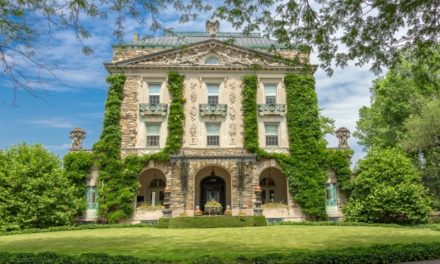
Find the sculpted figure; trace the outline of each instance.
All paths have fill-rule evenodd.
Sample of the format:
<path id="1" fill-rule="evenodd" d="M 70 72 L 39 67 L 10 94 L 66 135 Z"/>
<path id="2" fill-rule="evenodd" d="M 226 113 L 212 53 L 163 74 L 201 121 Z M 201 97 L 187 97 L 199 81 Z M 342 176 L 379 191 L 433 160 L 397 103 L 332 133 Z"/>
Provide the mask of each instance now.
<path id="1" fill-rule="evenodd" d="M 349 147 L 348 142 L 348 138 L 350 138 L 350 132 L 347 128 L 343 127 L 341 127 L 334 132 L 336 132 L 336 136 L 339 140 L 339 144 L 338 146 L 339 148 L 348 149 Z"/>
<path id="2" fill-rule="evenodd" d="M 80 128 L 74 128 L 70 133 L 70 139 L 72 140 L 71 145 L 71 150 L 81 150 L 82 148 L 82 143 L 84 138 L 85 140 L 85 134 L 86 134 L 84 130 Z"/>

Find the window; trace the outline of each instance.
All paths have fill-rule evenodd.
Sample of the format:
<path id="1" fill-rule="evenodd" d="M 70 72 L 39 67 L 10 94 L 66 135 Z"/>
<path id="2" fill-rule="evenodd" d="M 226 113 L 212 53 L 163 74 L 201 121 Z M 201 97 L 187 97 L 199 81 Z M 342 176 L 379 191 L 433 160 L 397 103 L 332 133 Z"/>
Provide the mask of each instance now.
<path id="1" fill-rule="evenodd" d="M 150 124 L 146 124 L 147 136 L 147 146 L 159 146 L 160 140 L 159 142 L 160 136 L 160 124 L 156 123 L 152 123 Z"/>
<path id="2" fill-rule="evenodd" d="M 97 192 L 96 187 L 90 187 L 92 186 L 88 187 L 86 193 L 87 209 L 96 209 L 97 207 Z"/>
<path id="3" fill-rule="evenodd" d="M 220 64 L 220 61 L 218 57 L 214 56 L 210 56 L 205 60 L 205 64 Z"/>
<path id="4" fill-rule="evenodd" d="M 159 84 L 149 84 L 148 88 L 149 96 L 149 103 L 152 104 L 159 104 L 160 102 L 160 95 L 161 85 Z"/>
<path id="5" fill-rule="evenodd" d="M 278 124 L 270 123 L 265 123 L 266 142 L 266 146 L 277 146 L 278 144 Z"/>
<path id="6" fill-rule="evenodd" d="M 208 104 L 213 105 L 214 105 L 218 104 L 219 100 L 218 101 L 219 93 L 219 85 L 217 84 L 209 84 L 207 85 L 208 91 Z"/>
<path id="7" fill-rule="evenodd" d="M 267 104 L 271 105 L 276 104 L 276 100 L 277 88 L 275 84 L 265 84 L 264 87 L 265 98 L 266 104 Z"/>
<path id="8" fill-rule="evenodd" d="M 275 200 L 275 183 L 272 178 L 267 177 L 260 180 L 260 187 L 262 188 L 261 199 L 263 204 L 276 201 Z"/>
<path id="9" fill-rule="evenodd" d="M 220 127 L 220 123 L 208 123 L 206 124 L 207 130 L 207 145 L 210 146 L 219 146 L 219 141 Z"/>

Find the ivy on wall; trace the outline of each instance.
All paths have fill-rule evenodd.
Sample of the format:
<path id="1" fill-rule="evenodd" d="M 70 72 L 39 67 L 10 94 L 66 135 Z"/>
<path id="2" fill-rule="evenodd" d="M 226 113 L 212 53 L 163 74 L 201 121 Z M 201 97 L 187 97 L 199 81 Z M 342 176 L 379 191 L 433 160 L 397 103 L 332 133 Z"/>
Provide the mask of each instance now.
<path id="1" fill-rule="evenodd" d="M 327 179 L 326 170 L 329 164 L 337 167 L 335 171 L 337 175 L 349 175 L 346 170 L 341 159 L 333 162 L 332 157 L 327 156 L 326 148 L 320 128 L 319 112 L 316 93 L 314 87 L 314 77 L 306 73 L 300 75 L 291 73 L 285 76 L 284 81 L 286 92 L 287 113 L 286 118 L 287 123 L 290 154 L 270 153 L 258 148 L 258 139 L 256 101 L 257 79 L 255 75 L 244 76 L 243 100 L 244 118 L 244 147 L 251 152 L 256 152 L 259 158 L 272 158 L 276 160 L 289 181 L 289 190 L 297 203 L 301 206 L 303 211 L 312 220 L 325 219 L 325 194 L 324 185 Z M 342 157 L 335 154 L 337 158 Z"/>
<path id="2" fill-rule="evenodd" d="M 353 156 L 353 151 L 349 149 L 326 149 L 326 155 L 328 167 L 332 169 L 335 173 L 340 190 L 345 192 L 349 194 L 352 188 L 351 175 L 350 162 L 352 154 Z"/>
<path id="3" fill-rule="evenodd" d="M 160 152 L 143 156 L 129 155 L 125 159 L 121 159 L 121 140 L 120 117 L 121 107 L 123 96 L 123 89 L 126 78 L 124 75 L 118 74 L 112 75 L 107 78 L 107 81 L 110 85 L 106 105 L 103 130 L 100 139 L 94 146 L 94 154 L 100 171 L 99 178 L 98 200 L 99 214 L 112 223 L 131 216 L 134 210 L 133 205 L 133 198 L 139 187 L 139 182 L 138 177 L 144 166 L 151 160 L 159 160 L 164 161 L 169 160 L 169 156 L 178 152 L 182 146 L 184 117 L 184 108 L 183 85 L 184 76 L 174 72 L 170 72 L 168 76 L 168 87 L 171 97 L 171 102 L 168 120 L 168 135 L 165 148 Z"/>
<path id="4" fill-rule="evenodd" d="M 75 207 L 77 210 L 77 215 L 81 215 L 86 208 L 86 198 L 85 196 L 86 188 L 85 184 L 87 176 L 90 174 L 91 169 L 94 164 L 94 157 L 92 152 L 82 151 L 73 151 L 75 152 L 70 152 L 64 156 L 64 173 L 67 179 L 69 179 L 72 185 L 75 190 Z"/>

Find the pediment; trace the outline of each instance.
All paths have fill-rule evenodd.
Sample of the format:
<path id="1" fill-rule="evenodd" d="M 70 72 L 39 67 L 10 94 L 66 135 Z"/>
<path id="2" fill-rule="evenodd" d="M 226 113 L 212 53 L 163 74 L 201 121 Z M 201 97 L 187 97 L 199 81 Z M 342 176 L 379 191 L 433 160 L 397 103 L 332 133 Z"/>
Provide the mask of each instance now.
<path id="1" fill-rule="evenodd" d="M 117 66 L 139 66 L 146 65 L 169 66 L 211 66 L 215 65 L 224 66 L 250 66 L 254 65 L 267 66 L 289 66 L 288 60 L 268 53 L 257 51 L 212 39 L 196 43 L 183 47 L 164 50 L 159 52 L 141 56 L 127 60 L 114 63 Z"/>

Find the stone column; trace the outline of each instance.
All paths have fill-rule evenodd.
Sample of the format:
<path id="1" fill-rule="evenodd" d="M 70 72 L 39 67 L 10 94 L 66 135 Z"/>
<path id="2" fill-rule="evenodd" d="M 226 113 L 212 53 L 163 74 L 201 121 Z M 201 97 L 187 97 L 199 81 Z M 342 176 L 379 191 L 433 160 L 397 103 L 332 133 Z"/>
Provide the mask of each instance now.
<path id="1" fill-rule="evenodd" d="M 164 209 L 162 211 L 164 219 L 165 218 L 171 218 L 172 216 L 172 209 L 170 209 L 171 202 L 170 201 L 170 196 L 171 192 L 169 188 L 167 186 L 164 191 L 164 201 L 163 206 L 164 204 Z"/>
<path id="2" fill-rule="evenodd" d="M 255 194 L 255 206 L 253 210 L 254 210 L 254 215 L 257 216 L 261 216 L 263 211 L 263 209 L 261 207 L 262 203 L 261 198 L 261 187 L 258 185 L 257 184 L 254 190 Z"/>

